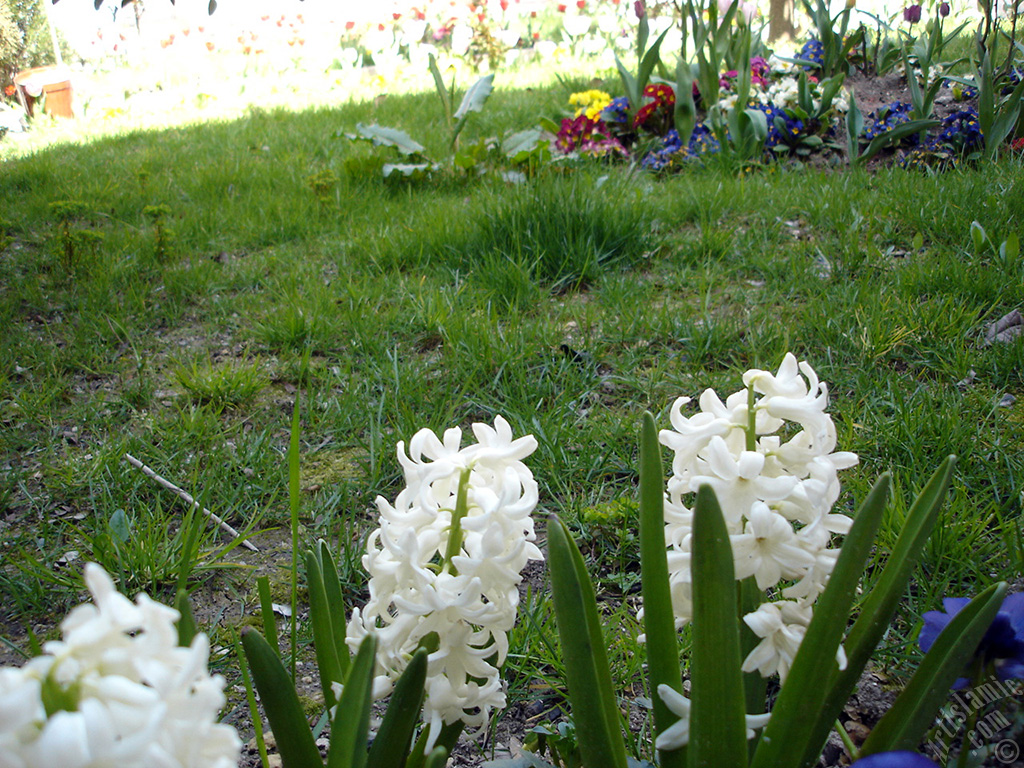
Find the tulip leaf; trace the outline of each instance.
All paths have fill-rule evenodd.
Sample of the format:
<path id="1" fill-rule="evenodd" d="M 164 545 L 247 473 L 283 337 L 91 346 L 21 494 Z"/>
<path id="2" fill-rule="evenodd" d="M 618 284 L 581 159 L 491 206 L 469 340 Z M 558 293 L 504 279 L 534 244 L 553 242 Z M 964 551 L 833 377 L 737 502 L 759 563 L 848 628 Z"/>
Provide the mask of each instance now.
<path id="1" fill-rule="evenodd" d="M 861 749 L 862 756 L 885 751 L 916 749 L 928 727 L 933 723 L 938 710 L 948 699 L 950 690 L 956 679 L 962 675 L 999 610 L 1006 592 L 1006 584 L 1001 582 L 991 586 L 977 596 L 951 619 L 948 625 L 941 631 L 916 672 L 881 721 L 876 725 Z"/>
<path id="2" fill-rule="evenodd" d="M 835 710 L 847 702 L 859 679 L 862 671 L 890 624 L 911 574 L 936 523 L 952 474 L 956 458 L 950 455 L 932 476 L 911 507 L 898 539 L 875 585 L 860 607 L 860 613 L 850 630 L 844 645 L 848 661 L 846 670 L 834 672 L 829 683 L 827 700 L 830 704 L 818 716 L 813 737 L 807 743 L 804 764 L 810 765 L 815 763 L 835 719 Z"/>
<path id="3" fill-rule="evenodd" d="M 331 739 L 327 763 L 327 768 L 363 768 L 367 760 L 366 748 L 372 701 L 373 678 L 377 641 L 372 633 L 363 640 L 353 661 L 331 724 Z"/>
<path id="4" fill-rule="evenodd" d="M 807 744 L 812 735 L 816 720 L 806 713 L 819 713 L 825 708 L 828 691 L 823 682 L 828 680 L 837 667 L 836 657 L 856 595 L 857 585 L 874 542 L 888 496 L 890 481 L 889 474 L 883 474 L 875 484 L 854 517 L 853 524 L 844 541 L 827 586 L 816 602 L 813 616 L 772 711 L 772 716 L 758 745 L 752 764 L 753 768 L 795 768 L 803 763 L 803 749 L 798 746 Z M 829 715 L 833 720 L 838 713 L 837 709 Z"/>
<path id="5" fill-rule="evenodd" d="M 242 644 L 255 686 L 260 695 L 265 713 L 275 737 L 283 768 L 322 768 L 323 762 L 291 679 L 276 652 L 256 630 L 248 627 L 242 631 Z"/>
<path id="6" fill-rule="evenodd" d="M 390 768 L 402 765 L 408 753 L 424 697 L 424 688 L 426 676 L 428 651 L 424 648 L 418 648 L 393 689 L 388 707 L 367 758 L 367 768 Z"/>
<path id="7" fill-rule="evenodd" d="M 598 613 L 594 589 L 581 554 L 573 541 L 565 524 L 553 514 L 547 527 L 549 563 L 556 622 L 562 641 L 568 691 L 580 750 L 585 765 L 626 768 L 626 752 L 619 721 L 619 714 Z"/>
<path id="8" fill-rule="evenodd" d="M 648 411 L 643 415 L 640 448 L 640 531 L 641 579 L 644 610 L 644 630 L 646 637 L 650 691 L 657 691 L 659 684 L 665 684 L 682 694 L 679 651 L 670 591 L 664 520 L 664 476 L 657 431 L 653 416 Z M 652 696 L 656 736 L 668 729 L 678 719 L 657 696 Z M 659 763 L 665 768 L 685 766 L 685 756 L 678 750 L 661 752 Z"/>
<path id="9" fill-rule="evenodd" d="M 692 704 L 688 755 L 691 766 L 722 768 L 746 768 L 749 759 L 746 735 L 744 686 L 741 665 L 736 586 L 732 548 L 722 511 L 712 488 L 703 484 L 698 490 L 693 524 L 692 583 L 694 617 L 700 617 L 693 622 L 693 645 L 690 669 Z"/>

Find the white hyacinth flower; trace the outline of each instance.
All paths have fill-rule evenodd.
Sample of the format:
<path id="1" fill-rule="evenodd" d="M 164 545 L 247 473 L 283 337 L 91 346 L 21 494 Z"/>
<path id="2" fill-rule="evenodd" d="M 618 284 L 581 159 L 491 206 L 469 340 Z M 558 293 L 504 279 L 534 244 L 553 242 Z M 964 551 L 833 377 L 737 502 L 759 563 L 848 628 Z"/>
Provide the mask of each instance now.
<path id="1" fill-rule="evenodd" d="M 659 684 L 657 691 L 659 697 L 673 714 L 677 715 L 680 719 L 657 737 L 655 747 L 660 751 L 669 751 L 678 749 L 689 744 L 691 700 L 665 684 Z M 770 713 L 754 715 L 745 714 L 746 734 L 747 740 L 755 737 L 755 729 L 763 728 L 768 722 L 770 718 Z"/>
<path id="2" fill-rule="evenodd" d="M 428 750 L 444 725 L 461 721 L 472 729 L 485 727 L 491 712 L 505 706 L 505 693 L 498 671 L 508 652 L 507 632 L 514 626 L 519 600 L 520 573 L 528 561 L 544 559 L 536 545 L 531 514 L 538 501 L 538 485 L 523 461 L 538 445 L 532 435 L 513 440 L 511 426 L 499 415 L 493 427 L 475 423 L 472 428 L 478 443 L 461 448 L 462 431 L 457 428 L 447 430 L 441 438 L 425 428 L 411 438 L 407 455 L 403 442 L 397 446 L 407 485 L 392 504 L 379 496 L 380 527 L 370 535 L 362 564 L 369 574 L 369 601 L 350 616 L 346 641 L 354 651 L 371 631 L 378 636 L 374 697 L 387 696 L 419 645 L 435 636 L 439 646 L 429 654 L 423 718 L 429 725 Z"/>
<path id="3" fill-rule="evenodd" d="M 674 452 L 664 511 L 672 601 L 678 625 L 692 619 L 691 561 L 692 499 L 700 487 L 708 484 L 716 493 L 730 535 L 736 579 L 753 578 L 760 590 L 781 592 L 786 601 L 765 604 L 744 619 L 763 641 L 744 661 L 744 670 L 785 676 L 812 614 L 813 602 L 825 587 L 839 552 L 831 547 L 833 535 L 847 533 L 852 522 L 848 516 L 831 512 L 840 492 L 838 471 L 857 464 L 856 454 L 836 450 L 836 430 L 826 410 L 829 392 L 809 364 L 788 353 L 775 373 L 754 368 L 743 375 L 744 388 L 723 400 L 712 390 L 705 390 L 698 400 L 700 411 L 687 417 L 682 410 L 692 402 L 684 397 L 677 399 L 670 412 L 671 429 L 660 432 L 660 442 Z"/>
<path id="4" fill-rule="evenodd" d="M 22 668 L 0 667 L 0 765 L 21 768 L 96 768 L 113 765 L 125 768 L 160 766 L 171 768 L 233 768 L 237 763 L 242 745 L 234 728 L 216 722 L 224 702 L 224 678 L 208 674 L 209 643 L 205 635 L 197 634 L 190 648 L 178 647 L 176 625 L 179 613 L 140 594 L 134 604 L 117 592 L 112 580 L 98 564 L 87 564 L 84 577 L 94 602 L 73 609 L 61 625 L 62 640 L 45 643 L 43 655 L 33 658 Z"/>

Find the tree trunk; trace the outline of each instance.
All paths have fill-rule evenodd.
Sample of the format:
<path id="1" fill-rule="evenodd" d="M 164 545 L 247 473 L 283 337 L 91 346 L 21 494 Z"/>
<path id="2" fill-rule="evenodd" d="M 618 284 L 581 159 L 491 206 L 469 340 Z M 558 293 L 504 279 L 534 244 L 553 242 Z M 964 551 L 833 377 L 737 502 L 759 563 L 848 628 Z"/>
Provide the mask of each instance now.
<path id="1" fill-rule="evenodd" d="M 794 0 L 770 0 L 769 21 L 769 42 L 775 42 L 785 39 L 794 39 L 796 31 L 793 19 L 794 11 Z"/>

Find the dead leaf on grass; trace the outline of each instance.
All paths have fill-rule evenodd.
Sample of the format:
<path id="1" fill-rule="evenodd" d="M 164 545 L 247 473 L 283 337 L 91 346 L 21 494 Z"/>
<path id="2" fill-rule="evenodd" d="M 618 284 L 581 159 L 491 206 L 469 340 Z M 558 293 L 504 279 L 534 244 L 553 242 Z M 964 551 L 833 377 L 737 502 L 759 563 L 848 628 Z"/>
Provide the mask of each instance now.
<path id="1" fill-rule="evenodd" d="M 1015 309 L 998 320 L 986 327 L 983 346 L 989 346 L 996 342 L 1007 343 L 1024 333 L 1024 319 L 1019 310 Z"/>

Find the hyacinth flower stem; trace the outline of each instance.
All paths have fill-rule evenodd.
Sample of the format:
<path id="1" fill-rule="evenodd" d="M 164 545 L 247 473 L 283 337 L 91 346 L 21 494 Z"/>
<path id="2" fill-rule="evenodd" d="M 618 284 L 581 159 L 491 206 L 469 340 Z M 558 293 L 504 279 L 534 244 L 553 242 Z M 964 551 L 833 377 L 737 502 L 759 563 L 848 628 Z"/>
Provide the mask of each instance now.
<path id="1" fill-rule="evenodd" d="M 459 555 L 462 546 L 463 534 L 461 522 L 468 512 L 468 487 L 472 469 L 468 467 L 461 471 L 455 509 L 452 515 L 451 526 L 442 569 L 447 570 L 453 575 L 457 575 L 456 569 L 452 561 L 455 556 Z"/>

